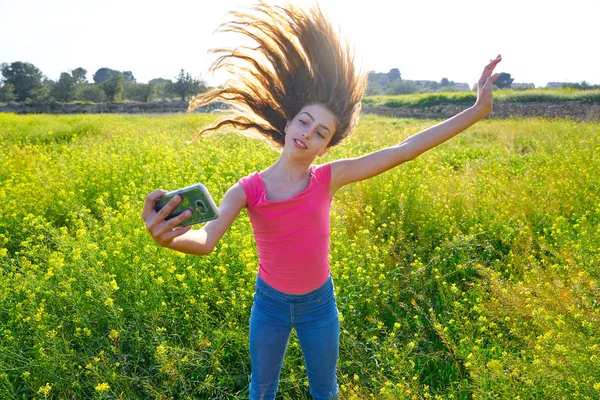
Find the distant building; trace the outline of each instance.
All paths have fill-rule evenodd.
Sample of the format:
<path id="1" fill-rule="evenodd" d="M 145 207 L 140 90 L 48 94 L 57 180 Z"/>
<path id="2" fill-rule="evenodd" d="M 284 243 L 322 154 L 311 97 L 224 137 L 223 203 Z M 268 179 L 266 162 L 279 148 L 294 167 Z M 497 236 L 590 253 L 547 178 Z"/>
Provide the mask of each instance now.
<path id="1" fill-rule="evenodd" d="M 455 86 L 457 90 L 462 91 L 469 91 L 470 89 L 469 85 L 466 83 L 455 83 Z"/>
<path id="2" fill-rule="evenodd" d="M 569 86 L 570 85 L 574 85 L 574 86 L 578 85 L 578 83 L 570 82 L 548 82 L 546 86 L 546 88 L 550 88 L 557 89 L 563 87 Z"/>
<path id="3" fill-rule="evenodd" d="M 511 85 L 511 88 L 514 89 L 518 90 L 529 89 L 533 89 L 535 88 L 535 84 L 531 83 L 514 83 L 514 81 Z"/>

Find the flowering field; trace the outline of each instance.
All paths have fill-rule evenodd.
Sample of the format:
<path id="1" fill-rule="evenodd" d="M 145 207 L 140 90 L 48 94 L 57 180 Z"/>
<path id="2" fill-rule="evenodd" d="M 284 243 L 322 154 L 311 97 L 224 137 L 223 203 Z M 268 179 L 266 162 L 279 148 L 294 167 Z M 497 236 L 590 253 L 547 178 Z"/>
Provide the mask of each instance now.
<path id="1" fill-rule="evenodd" d="M 557 120 L 484 120 L 448 142 L 385 174 L 340 189 L 332 205 L 331 265 L 342 322 L 338 373 L 342 399 L 486 399 L 490 398 L 589 399 L 600 397 L 600 124 Z M 140 213 L 146 195 L 157 188 L 171 190 L 202 181 L 218 203 L 227 188 L 243 176 L 265 168 L 279 156 L 264 143 L 224 131 L 188 146 L 196 131 L 216 117 L 208 115 L 129 116 L 117 115 L 64 116 L 0 114 L 0 399 L 45 398 L 219 398 L 247 398 L 250 368 L 247 332 L 257 261 L 250 223 L 244 210 L 212 254 L 204 257 L 191 256 L 158 247 L 147 233 Z M 391 119 L 365 115 L 355 135 L 317 162 L 355 156 L 394 144 L 437 121 Z M 302 354 L 293 334 L 282 372 L 279 395 L 285 399 L 309 399 Z"/>

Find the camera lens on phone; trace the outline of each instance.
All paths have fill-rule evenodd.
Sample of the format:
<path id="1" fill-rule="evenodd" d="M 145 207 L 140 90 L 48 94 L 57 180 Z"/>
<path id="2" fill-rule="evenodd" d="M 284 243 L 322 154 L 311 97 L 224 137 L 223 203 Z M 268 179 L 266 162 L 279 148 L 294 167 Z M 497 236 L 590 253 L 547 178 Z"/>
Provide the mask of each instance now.
<path id="1" fill-rule="evenodd" d="M 200 213 L 204 214 L 208 212 L 208 210 L 204 203 L 200 200 L 197 200 L 196 203 L 197 207 L 200 212 Z"/>

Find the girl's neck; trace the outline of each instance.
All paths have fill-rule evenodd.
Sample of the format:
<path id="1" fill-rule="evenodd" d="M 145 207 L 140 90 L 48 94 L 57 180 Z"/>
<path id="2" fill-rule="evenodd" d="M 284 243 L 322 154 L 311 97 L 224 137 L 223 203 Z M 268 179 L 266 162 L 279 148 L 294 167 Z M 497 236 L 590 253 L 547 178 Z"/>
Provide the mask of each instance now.
<path id="1" fill-rule="evenodd" d="M 288 182 L 296 182 L 303 179 L 306 175 L 312 162 L 309 160 L 295 160 L 288 157 L 283 152 L 279 159 L 275 163 L 265 170 L 263 176 L 269 177 Z"/>

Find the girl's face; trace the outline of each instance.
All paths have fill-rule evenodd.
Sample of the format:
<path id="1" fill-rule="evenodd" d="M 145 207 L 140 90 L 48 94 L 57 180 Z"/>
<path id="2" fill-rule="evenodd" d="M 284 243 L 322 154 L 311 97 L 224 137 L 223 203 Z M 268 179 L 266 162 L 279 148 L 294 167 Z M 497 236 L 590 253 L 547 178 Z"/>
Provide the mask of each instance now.
<path id="1" fill-rule="evenodd" d="M 318 156 L 325 154 L 329 150 L 328 145 L 335 132 L 336 124 L 336 119 L 334 114 L 323 104 L 311 104 L 302 108 L 298 114 L 286 126 L 285 146 L 284 150 L 290 151 L 293 154 L 303 158 L 309 158 L 313 160 Z"/>

